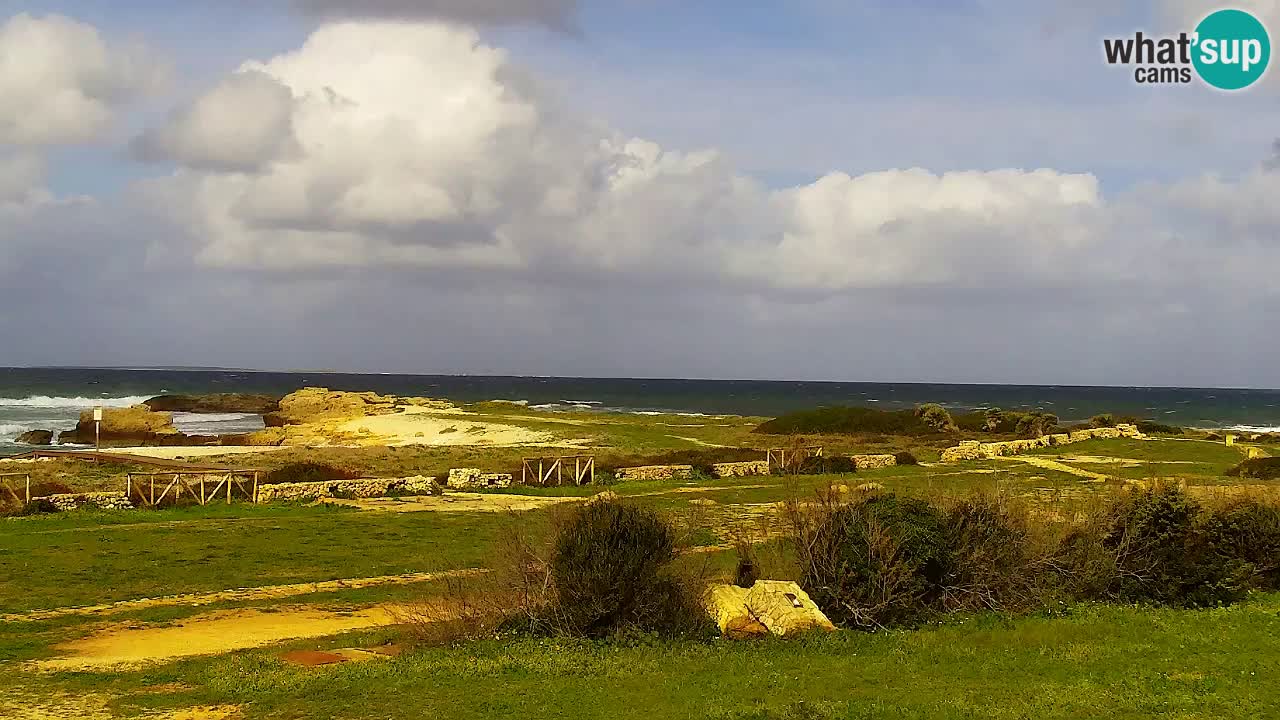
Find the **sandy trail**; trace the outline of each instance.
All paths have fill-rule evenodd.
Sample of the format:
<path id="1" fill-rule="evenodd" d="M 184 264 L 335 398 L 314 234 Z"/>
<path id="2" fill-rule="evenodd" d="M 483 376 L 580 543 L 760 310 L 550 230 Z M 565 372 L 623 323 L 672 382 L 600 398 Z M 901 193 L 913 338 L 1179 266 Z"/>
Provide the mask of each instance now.
<path id="1" fill-rule="evenodd" d="M 110 711 L 108 705 L 112 697 L 98 693 L 51 693 L 44 690 L 37 692 L 21 687 L 8 687 L 0 697 L 0 718 L 7 720 L 114 720 L 119 717 Z M 153 720 L 236 720 L 242 717 L 241 709 L 234 706 L 200 706 L 149 714 L 145 716 Z"/>
<path id="2" fill-rule="evenodd" d="M 302 607 L 265 612 L 257 609 L 220 611 L 192 618 L 163 627 L 113 628 L 56 647 L 64 656 L 30 663 L 33 669 L 50 671 L 77 671 L 135 667 L 151 663 L 202 655 L 209 655 L 262 646 L 295 639 L 325 636 L 394 624 L 405 616 L 405 610 L 394 606 L 376 606 L 348 612 L 335 612 Z"/>
<path id="3" fill-rule="evenodd" d="M 996 459 L 1000 460 L 1026 463 L 1042 469 L 1056 471 L 1081 477 L 1100 482 L 1110 480 L 1110 476 L 1076 467 L 1054 460 L 1042 457 L 1030 456 L 1004 456 Z"/>
<path id="4" fill-rule="evenodd" d="M 206 458 L 211 457 L 275 452 L 284 449 L 286 446 L 227 446 L 148 447 L 112 448 L 111 453 L 170 460 L 189 458 Z"/>
<path id="5" fill-rule="evenodd" d="M 515 445 L 552 442 L 555 438 L 551 433 L 510 425 L 468 419 L 465 414 L 451 413 L 443 416 L 437 411 L 420 407 L 407 407 L 403 411 L 392 414 L 361 417 L 338 422 L 335 428 L 339 433 L 364 436 L 376 444 L 446 446 L 490 445 L 494 446 Z M 362 437 L 361 444 L 366 444 Z"/>
<path id="6" fill-rule="evenodd" d="M 400 498 L 387 498 L 349 499 L 327 498 L 318 501 L 323 503 L 369 510 L 392 512 L 468 512 L 491 513 L 520 512 L 535 510 L 559 504 L 586 501 L 589 497 L 573 496 L 540 496 L 488 493 L 449 492 L 439 496 L 412 496 Z"/>
<path id="7" fill-rule="evenodd" d="M 0 621 L 13 622 L 29 622 L 69 616 L 88 616 L 167 606 L 200 606 L 218 602 L 259 600 L 284 598 L 310 594 L 379 586 L 405 585 L 450 578 L 475 576 L 489 571 L 482 569 L 474 568 L 431 573 L 422 572 L 397 575 L 341 579 L 328 581 L 256 587 L 138 599 L 90 606 L 70 607 L 0 615 Z"/>

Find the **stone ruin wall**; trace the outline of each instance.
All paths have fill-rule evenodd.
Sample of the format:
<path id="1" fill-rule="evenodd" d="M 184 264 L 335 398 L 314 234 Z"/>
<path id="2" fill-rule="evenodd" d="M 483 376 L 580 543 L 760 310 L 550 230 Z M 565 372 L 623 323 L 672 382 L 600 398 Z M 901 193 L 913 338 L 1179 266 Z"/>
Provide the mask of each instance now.
<path id="1" fill-rule="evenodd" d="M 1120 424 L 1114 427 L 1094 428 L 1041 436 L 1037 438 L 988 443 L 977 441 L 963 441 L 958 446 L 949 448 L 942 453 L 942 462 L 955 462 L 967 460 L 978 460 L 1019 454 L 1031 450 L 1064 445 L 1096 439 L 1113 439 L 1124 438 L 1141 439 L 1145 437 L 1133 424 Z"/>

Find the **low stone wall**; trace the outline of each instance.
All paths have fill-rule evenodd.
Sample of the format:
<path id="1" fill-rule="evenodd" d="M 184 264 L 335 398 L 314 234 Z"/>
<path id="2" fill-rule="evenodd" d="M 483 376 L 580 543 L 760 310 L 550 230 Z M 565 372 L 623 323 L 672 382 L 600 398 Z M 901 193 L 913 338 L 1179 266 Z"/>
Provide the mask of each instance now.
<path id="1" fill-rule="evenodd" d="M 615 481 L 646 481 L 680 479 L 686 479 L 690 477 L 693 469 L 691 465 L 655 465 L 624 468 L 617 468 L 614 472 Z"/>
<path id="2" fill-rule="evenodd" d="M 33 500 L 46 500 L 50 502 L 60 511 L 69 511 L 89 507 L 108 510 L 125 509 L 133 509 L 134 507 L 125 492 L 100 492 L 96 493 L 62 494 L 51 495 L 43 498 L 33 498 Z"/>
<path id="3" fill-rule="evenodd" d="M 897 460 L 895 456 L 890 454 L 880 454 L 870 455 L 868 454 L 851 456 L 857 470 L 862 471 L 897 466 Z"/>
<path id="4" fill-rule="evenodd" d="M 450 469 L 447 481 L 448 488 L 463 489 L 507 488 L 512 485 L 513 477 L 510 473 L 489 473 L 473 468 Z"/>
<path id="5" fill-rule="evenodd" d="M 958 446 L 946 449 L 942 454 L 941 462 L 986 459 L 1019 454 L 1030 450 L 1064 445 L 1096 439 L 1109 439 L 1126 438 L 1141 439 L 1145 437 L 1134 425 L 1121 424 L 1114 427 L 1094 428 L 1041 436 L 1037 438 L 989 443 L 978 441 L 962 441 Z"/>
<path id="6" fill-rule="evenodd" d="M 342 480 L 322 482 L 266 484 L 258 486 L 258 502 L 285 501 L 302 501 L 336 497 L 359 498 L 383 497 L 396 494 L 411 495 L 432 494 L 439 486 L 435 478 L 418 476 L 406 478 Z"/>
<path id="7" fill-rule="evenodd" d="M 770 474 L 770 467 L 767 460 L 758 460 L 756 461 L 717 463 L 711 465 L 712 475 L 717 478 L 747 477 L 756 476 L 766 476 Z"/>

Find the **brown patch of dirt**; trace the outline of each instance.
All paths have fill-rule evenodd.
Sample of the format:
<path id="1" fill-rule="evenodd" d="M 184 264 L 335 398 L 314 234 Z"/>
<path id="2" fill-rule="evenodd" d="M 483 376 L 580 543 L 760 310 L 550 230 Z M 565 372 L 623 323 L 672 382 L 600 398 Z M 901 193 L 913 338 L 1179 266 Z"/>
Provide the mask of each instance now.
<path id="1" fill-rule="evenodd" d="M 82 639 L 56 646 L 65 656 L 30 663 L 34 669 L 49 671 L 99 670 L 113 668 L 130 668 L 186 657 L 217 654 L 301 638 L 328 636 L 350 631 L 390 625 L 396 622 L 396 608 L 388 606 L 376 606 L 349 612 L 336 612 L 307 608 L 286 608 L 273 612 L 265 612 L 255 609 L 220 611 L 160 627 L 119 627 L 101 631 Z"/>
<path id="2" fill-rule="evenodd" d="M 345 662 L 347 658 L 339 654 L 316 650 L 296 650 L 283 653 L 279 656 L 286 662 L 307 667 L 320 666 Z"/>
<path id="3" fill-rule="evenodd" d="M 98 605 L 41 610 L 0 616 L 0 621 L 13 622 L 36 621 L 68 616 L 86 616 L 165 606 L 198 606 L 227 601 L 246 601 L 283 598 L 308 594 L 387 585 L 402 585 L 475 575 L 489 571 L 482 569 L 466 569 L 433 573 L 422 572 L 399 575 L 341 579 L 328 581 L 268 586 L 138 599 Z"/>

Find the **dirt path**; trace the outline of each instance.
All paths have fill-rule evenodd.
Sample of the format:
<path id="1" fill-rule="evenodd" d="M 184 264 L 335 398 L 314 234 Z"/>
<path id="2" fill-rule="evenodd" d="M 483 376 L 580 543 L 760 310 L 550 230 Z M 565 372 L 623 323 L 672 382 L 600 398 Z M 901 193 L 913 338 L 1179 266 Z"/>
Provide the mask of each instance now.
<path id="1" fill-rule="evenodd" d="M 138 599 L 90 606 L 72 607 L 0 615 L 0 621 L 13 622 L 29 622 L 69 616 L 87 616 L 108 614 L 141 609 L 170 606 L 198 606 L 227 601 L 247 601 L 284 598 L 310 594 L 379 586 L 416 584 L 440 579 L 473 576 L 489 571 L 482 569 L 465 569 L 432 573 L 425 572 L 362 578 L 352 578 L 318 582 L 256 587 Z"/>
<path id="2" fill-rule="evenodd" d="M 98 693 L 50 693 L 46 691 L 37 691 L 19 686 L 6 688 L 6 692 L 0 695 L 0 718 L 7 720 L 113 720 L 118 717 L 107 708 L 112 697 Z M 234 706 L 201 706 L 150 714 L 146 716 L 152 720 L 236 720 L 242 717 L 240 709 Z"/>
<path id="3" fill-rule="evenodd" d="M 439 496 L 414 496 L 399 498 L 340 499 L 327 498 L 320 501 L 327 504 L 370 510 L 396 512 L 473 512 L 490 513 L 521 512 L 539 509 L 558 504 L 583 501 L 589 498 L 577 496 L 541 496 L 489 493 L 448 492 Z"/>
<path id="4" fill-rule="evenodd" d="M 340 633 L 396 624 L 405 612 L 394 606 L 376 606 L 349 612 L 325 611 L 303 607 L 278 609 L 270 612 L 254 609 L 219 611 L 160 627 L 124 627 L 110 629 L 55 647 L 63 656 L 34 662 L 29 667 L 46 671 L 78 671 L 136 667 L 151 663 L 201 655 L 209 655 L 268 645 L 288 640 L 335 635 Z"/>
<path id="5" fill-rule="evenodd" d="M 1042 469 L 1056 471 L 1089 479 L 1098 482 L 1108 481 L 1111 476 L 1071 466 L 1061 462 L 1042 457 L 1032 456 L 1003 456 L 996 459 L 1007 461 L 1023 462 Z"/>

